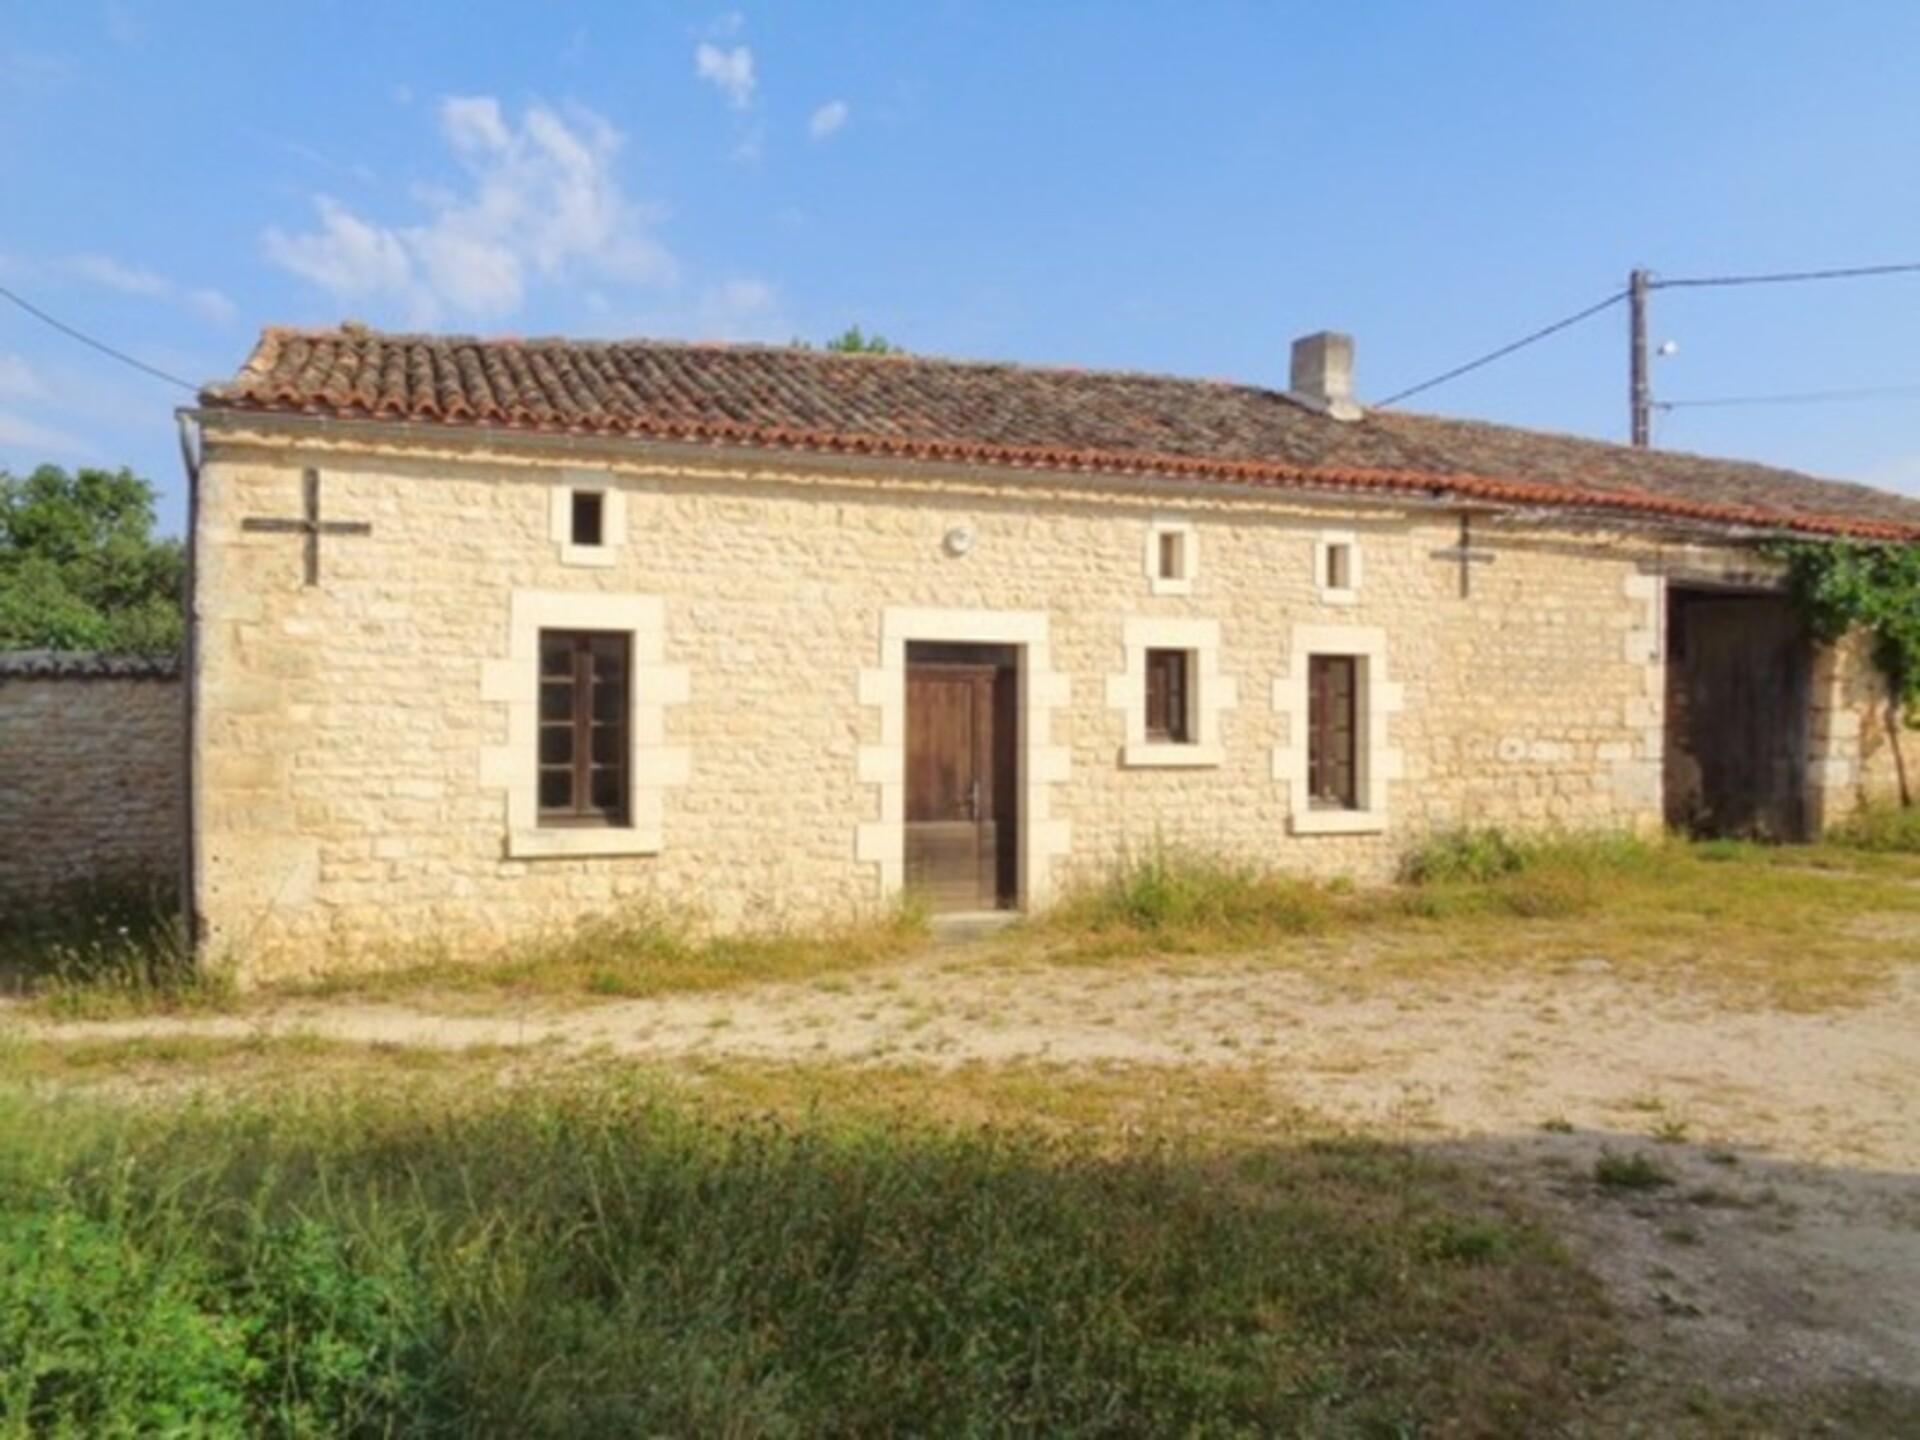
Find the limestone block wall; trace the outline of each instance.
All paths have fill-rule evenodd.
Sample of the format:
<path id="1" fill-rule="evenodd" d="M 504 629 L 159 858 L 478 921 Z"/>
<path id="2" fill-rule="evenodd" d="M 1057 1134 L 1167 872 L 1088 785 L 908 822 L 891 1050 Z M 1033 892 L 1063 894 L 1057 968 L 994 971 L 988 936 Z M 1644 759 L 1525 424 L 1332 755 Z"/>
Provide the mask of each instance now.
<path id="1" fill-rule="evenodd" d="M 1809 776 L 1816 825 L 1830 825 L 1869 806 L 1911 803 L 1920 791 L 1920 732 L 1907 724 L 1886 680 L 1872 660 L 1872 637 L 1859 633 L 1817 653 L 1812 678 L 1811 735 L 1816 757 Z"/>
<path id="2" fill-rule="evenodd" d="M 1169 843 L 1313 874 L 1382 878 L 1424 834 L 1456 825 L 1650 829 L 1660 824 L 1662 591 L 1654 542 L 1484 522 L 1474 544 L 1493 553 L 1461 592 L 1455 512 L 1045 475 L 1010 475 L 600 448 L 458 451 L 423 443 L 381 448 L 210 431 L 198 511 L 201 908 L 213 957 L 257 975 L 471 952 L 644 902 L 713 927 L 816 922 L 886 905 L 896 880 L 902 657 L 913 639 L 1015 644 L 1024 658 L 1022 896 L 1032 906 L 1132 851 Z M 534 767 L 524 723 L 526 615 L 563 616 L 573 593 L 584 616 L 639 615 L 648 839 L 624 854 L 532 845 L 512 817 Z M 1328 647 L 1365 656 L 1370 792 L 1365 814 L 1329 829 L 1303 808 L 1305 656 Z M 1134 731 L 1141 646 L 1158 634 L 1197 646 L 1207 753 L 1158 759 Z M 245 517 L 297 514 L 305 466 L 321 472 L 326 518 L 369 521 L 371 534 L 323 536 L 319 584 L 305 585 L 300 536 L 244 530 Z M 585 556 L 563 534 L 570 485 L 607 491 L 608 542 Z M 1154 582 L 1152 536 L 1172 528 L 1192 546 L 1181 583 Z M 1351 571 L 1327 584 L 1328 545 L 1350 546 Z"/>
<path id="3" fill-rule="evenodd" d="M 186 786 L 184 771 L 185 696 L 173 663 L 38 653 L 0 657 L 0 910 L 31 901 L 68 882 L 101 877 L 143 878 L 172 884 L 182 864 Z"/>

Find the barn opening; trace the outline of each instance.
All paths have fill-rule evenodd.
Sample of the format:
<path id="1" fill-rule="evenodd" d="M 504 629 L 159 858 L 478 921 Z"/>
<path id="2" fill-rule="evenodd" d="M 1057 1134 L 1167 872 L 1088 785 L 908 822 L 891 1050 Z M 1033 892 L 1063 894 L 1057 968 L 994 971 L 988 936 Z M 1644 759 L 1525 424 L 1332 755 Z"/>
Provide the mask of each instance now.
<path id="1" fill-rule="evenodd" d="M 1664 808 L 1667 826 L 1698 836 L 1790 841 L 1808 838 L 1808 773 L 1812 642 L 1803 618 L 1784 595 L 1674 585 L 1668 591 Z"/>

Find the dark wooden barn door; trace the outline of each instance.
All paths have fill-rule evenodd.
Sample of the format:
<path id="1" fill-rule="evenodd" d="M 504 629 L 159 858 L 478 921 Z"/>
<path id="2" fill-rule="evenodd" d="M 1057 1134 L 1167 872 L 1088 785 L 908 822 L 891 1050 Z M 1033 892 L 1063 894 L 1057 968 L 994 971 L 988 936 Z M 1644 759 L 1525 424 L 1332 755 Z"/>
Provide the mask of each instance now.
<path id="1" fill-rule="evenodd" d="M 1669 612 L 1665 805 L 1667 823 L 1697 834 L 1793 840 L 1806 837 L 1806 796 L 1811 652 L 1806 630 L 1790 603 L 1781 597 L 1675 590 Z"/>
<path id="2" fill-rule="evenodd" d="M 1000 661 L 983 647 L 970 658 L 963 647 L 911 647 L 907 678 L 905 860 L 907 888 L 938 912 L 1013 907 L 1017 897 L 1015 747 L 1015 672 L 1011 663 Z M 922 649 L 934 658 L 914 658 Z"/>

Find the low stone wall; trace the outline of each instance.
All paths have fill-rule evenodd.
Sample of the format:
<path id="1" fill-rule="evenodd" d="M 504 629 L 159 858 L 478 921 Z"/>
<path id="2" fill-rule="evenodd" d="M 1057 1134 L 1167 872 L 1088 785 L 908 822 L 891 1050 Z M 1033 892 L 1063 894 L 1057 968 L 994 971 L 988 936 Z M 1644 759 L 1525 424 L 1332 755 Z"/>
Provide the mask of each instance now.
<path id="1" fill-rule="evenodd" d="M 0 653 L 0 914 L 67 883 L 99 877 L 144 876 L 171 882 L 180 872 L 185 834 L 184 699 L 177 662 L 169 658 L 117 657 L 37 651 Z"/>

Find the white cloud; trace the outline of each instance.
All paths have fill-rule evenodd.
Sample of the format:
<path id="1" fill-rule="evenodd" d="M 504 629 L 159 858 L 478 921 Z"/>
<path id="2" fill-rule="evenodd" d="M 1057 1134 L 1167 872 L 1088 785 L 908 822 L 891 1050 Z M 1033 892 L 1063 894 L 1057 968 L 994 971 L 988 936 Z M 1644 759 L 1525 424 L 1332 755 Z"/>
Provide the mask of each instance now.
<path id="1" fill-rule="evenodd" d="M 186 292 L 184 300 L 210 322 L 216 325 L 225 326 L 233 324 L 239 318 L 239 308 L 233 300 L 220 291 L 209 288 L 198 288 Z"/>
<path id="2" fill-rule="evenodd" d="M 182 304 L 213 324 L 224 326 L 232 323 L 238 317 L 238 306 L 221 292 L 208 288 L 183 288 L 164 275 L 140 266 L 127 264 L 103 254 L 81 254 L 61 262 L 66 271 L 89 283 L 121 293 Z"/>
<path id="3" fill-rule="evenodd" d="M 168 280 L 152 271 L 137 267 L 130 267 L 104 255 L 88 254 L 75 257 L 68 263 L 74 273 L 93 283 L 125 293 L 154 297 L 168 296 L 173 288 Z"/>
<path id="4" fill-rule="evenodd" d="M 345 206 L 327 196 L 315 197 L 321 223 L 320 232 L 291 236 L 271 227 L 264 238 L 269 260 L 341 296 L 357 296 L 407 290 L 412 285 L 412 267 L 406 248 L 396 233 L 360 221 Z"/>
<path id="5" fill-rule="evenodd" d="M 84 456 L 92 453 L 90 446 L 80 438 L 36 423 L 0 410 L 0 445 L 38 453 L 51 453 L 70 456 Z"/>
<path id="6" fill-rule="evenodd" d="M 412 197 L 427 213 L 418 224 L 390 225 L 364 219 L 332 196 L 316 195 L 319 229 L 295 234 L 271 227 L 262 238 L 268 259 L 340 297 L 397 304 L 412 323 L 430 324 L 447 314 L 498 318 L 521 306 L 530 283 L 582 275 L 640 285 L 667 285 L 677 276 L 674 259 L 649 231 L 650 216 L 625 196 L 613 171 L 623 137 L 600 117 L 581 110 L 566 118 L 544 106 L 531 107 L 516 127 L 490 95 L 447 98 L 438 110 L 443 138 L 467 176 L 464 187 L 421 188 Z"/>
<path id="7" fill-rule="evenodd" d="M 781 310 L 779 292 L 773 284 L 756 277 L 743 276 L 731 278 L 710 289 L 700 298 L 694 318 L 696 333 L 705 338 L 720 340 L 772 340 L 790 336 L 791 330 Z"/>
<path id="8" fill-rule="evenodd" d="M 845 101 L 834 100 L 818 106 L 809 117 L 808 132 L 811 138 L 818 141 L 827 139 L 843 128 L 850 117 L 850 108 Z"/>
<path id="9" fill-rule="evenodd" d="M 0 354 L 0 396 L 22 399 L 43 399 L 47 392 L 37 373 L 23 357 L 10 354 Z"/>
<path id="10" fill-rule="evenodd" d="M 726 50 L 704 40 L 696 47 L 695 64 L 697 77 L 714 84 L 735 108 L 744 109 L 751 105 L 756 85 L 753 54 L 745 44 Z"/>

